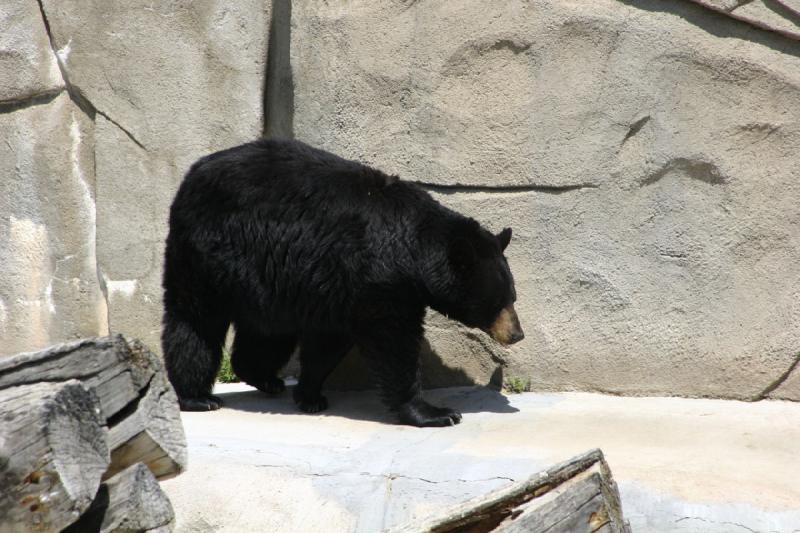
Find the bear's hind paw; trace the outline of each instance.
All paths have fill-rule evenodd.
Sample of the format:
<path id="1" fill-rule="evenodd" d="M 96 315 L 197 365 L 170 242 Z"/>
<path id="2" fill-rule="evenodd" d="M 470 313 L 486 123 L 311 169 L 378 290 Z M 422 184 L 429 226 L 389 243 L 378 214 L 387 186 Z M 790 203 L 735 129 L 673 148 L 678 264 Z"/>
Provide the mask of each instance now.
<path id="1" fill-rule="evenodd" d="M 294 401 L 300 410 L 306 413 L 317 413 L 326 410 L 328 407 L 328 400 L 322 395 L 306 396 L 300 393 L 295 388 Z"/>
<path id="2" fill-rule="evenodd" d="M 283 393 L 285 390 L 285 384 L 283 380 L 279 378 L 267 378 L 261 385 L 256 387 L 257 388 L 266 394 L 271 395 L 277 395 Z"/>

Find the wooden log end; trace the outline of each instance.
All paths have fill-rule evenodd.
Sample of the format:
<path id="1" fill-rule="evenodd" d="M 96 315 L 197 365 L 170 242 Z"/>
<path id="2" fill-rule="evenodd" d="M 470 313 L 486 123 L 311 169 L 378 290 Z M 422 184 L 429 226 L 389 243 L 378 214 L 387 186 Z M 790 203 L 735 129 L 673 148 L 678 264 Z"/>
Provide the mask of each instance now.
<path id="1" fill-rule="evenodd" d="M 159 480 L 175 476 L 185 470 L 187 463 L 187 446 L 176 395 L 163 372 L 156 372 L 151 378 L 149 382 L 142 391 L 143 395 L 122 418 L 116 420 L 109 432 L 109 442 L 112 449 L 112 460 L 106 477 L 110 477 L 130 465 L 139 462 L 147 464 Z"/>
<path id="2" fill-rule="evenodd" d="M 160 487 L 158 482 L 148 467 L 140 462 L 123 470 L 102 484 L 92 505 L 79 519 L 63 532 L 66 533 L 78 533 L 124 531 L 163 533 L 171 532 L 174 527 L 174 513 L 171 503 Z"/>
<path id="3" fill-rule="evenodd" d="M 0 455 L 5 458 L 0 463 L 0 480 L 4 489 L 0 495 L 0 531 L 31 530 L 47 530 L 72 523 L 91 504 L 110 459 L 102 417 L 97 397 L 80 382 L 71 380 L 63 383 L 44 383 L 11 388 L 0 391 L 0 402 L 3 406 L 3 423 L 0 427 Z"/>

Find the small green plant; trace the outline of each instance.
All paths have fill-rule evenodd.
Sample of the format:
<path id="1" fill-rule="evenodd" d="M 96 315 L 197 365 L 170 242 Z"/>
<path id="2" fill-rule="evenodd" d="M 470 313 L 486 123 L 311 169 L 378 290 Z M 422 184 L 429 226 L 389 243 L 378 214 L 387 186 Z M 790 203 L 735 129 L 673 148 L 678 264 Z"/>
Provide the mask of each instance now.
<path id="1" fill-rule="evenodd" d="M 239 382 L 240 380 L 233 371 L 230 360 L 230 354 L 227 348 L 223 348 L 223 356 L 220 370 L 217 377 L 217 381 L 223 383 L 232 383 Z"/>
<path id="2" fill-rule="evenodd" d="M 530 391 L 531 380 L 527 378 L 515 377 L 511 377 L 506 380 L 504 387 L 505 390 L 510 393 L 517 394 Z"/>

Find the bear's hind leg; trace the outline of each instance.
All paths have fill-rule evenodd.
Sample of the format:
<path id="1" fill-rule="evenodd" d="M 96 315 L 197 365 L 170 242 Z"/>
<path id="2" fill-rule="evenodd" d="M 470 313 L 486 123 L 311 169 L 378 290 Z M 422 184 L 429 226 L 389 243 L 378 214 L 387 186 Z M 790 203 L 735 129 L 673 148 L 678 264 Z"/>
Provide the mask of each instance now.
<path id="1" fill-rule="evenodd" d="M 201 321 L 187 319 L 182 313 L 168 307 L 164 316 L 162 339 L 165 366 L 170 381 L 178 395 L 181 411 L 205 411 L 219 409 L 222 402 L 219 398 L 211 394 L 215 378 L 221 362 L 221 350 L 228 324 L 223 318 L 207 316 Z"/>
<path id="2" fill-rule="evenodd" d="M 285 366 L 292 354 L 297 343 L 297 337 L 290 335 L 283 335 L 267 336 L 257 332 L 248 327 L 236 324 L 235 333 L 231 357 L 231 362 L 234 373 L 244 382 L 268 394 L 279 394 L 285 390 L 285 384 L 277 375 L 281 368 Z"/>
<path id="3" fill-rule="evenodd" d="M 354 344 L 348 336 L 336 334 L 309 333 L 303 335 L 301 342 L 300 353 L 301 370 L 297 385 L 293 392 L 294 401 L 301 410 L 308 413 L 315 413 L 325 410 L 328 406 L 327 399 L 320 393 L 325 380 L 341 361 Z"/>

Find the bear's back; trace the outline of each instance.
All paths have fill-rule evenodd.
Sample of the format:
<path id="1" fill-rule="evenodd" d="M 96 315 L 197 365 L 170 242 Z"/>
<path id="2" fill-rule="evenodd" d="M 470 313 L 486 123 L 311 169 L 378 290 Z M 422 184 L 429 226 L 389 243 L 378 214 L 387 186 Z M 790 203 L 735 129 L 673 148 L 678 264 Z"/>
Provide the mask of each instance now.
<path id="1" fill-rule="evenodd" d="M 300 199 L 305 201 L 320 197 L 320 201 L 330 202 L 336 199 L 352 195 L 356 197 L 375 188 L 381 188 L 397 179 L 358 162 L 348 160 L 294 140 L 263 139 L 205 156 L 193 165 L 185 179 L 181 189 L 189 189 L 215 198 L 216 202 L 235 201 L 238 209 L 264 202 L 276 201 L 286 204 Z"/>
<path id="2" fill-rule="evenodd" d="M 205 156 L 192 166 L 175 198 L 170 217 L 170 248 L 192 250 L 195 268 L 213 274 L 215 290 L 235 300 L 239 311 L 288 329 L 297 322 L 327 324 L 336 316 L 347 315 L 355 300 L 371 284 L 385 285 L 408 276 L 412 261 L 407 243 L 414 238 L 421 213 L 442 209 L 426 192 L 416 186 L 369 167 L 295 141 L 261 140 Z"/>

